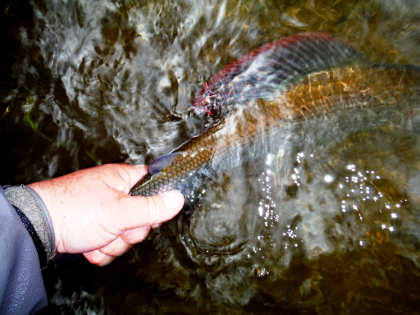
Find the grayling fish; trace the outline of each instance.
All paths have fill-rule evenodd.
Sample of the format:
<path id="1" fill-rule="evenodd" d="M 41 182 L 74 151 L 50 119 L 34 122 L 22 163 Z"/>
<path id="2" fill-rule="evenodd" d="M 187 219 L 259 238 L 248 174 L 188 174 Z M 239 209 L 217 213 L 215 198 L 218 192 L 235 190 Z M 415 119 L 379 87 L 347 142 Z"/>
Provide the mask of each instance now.
<path id="1" fill-rule="evenodd" d="M 398 105 L 409 96 L 420 95 L 420 71 L 418 67 L 408 66 L 371 64 L 366 57 L 341 41 L 325 34 L 315 33 L 305 33 L 292 36 L 261 47 L 228 66 L 204 85 L 193 104 L 199 109 L 218 118 L 216 123 L 199 136 L 192 139 L 173 152 L 158 158 L 149 165 L 149 175 L 142 179 L 131 189 L 130 194 L 148 196 L 174 189 L 178 189 L 186 195 L 191 193 L 200 182 L 203 174 L 209 176 L 213 173 L 240 165 L 244 161 L 261 156 L 264 152 L 259 145 L 266 135 L 278 135 L 282 127 L 291 122 L 353 108 L 375 108 Z"/>

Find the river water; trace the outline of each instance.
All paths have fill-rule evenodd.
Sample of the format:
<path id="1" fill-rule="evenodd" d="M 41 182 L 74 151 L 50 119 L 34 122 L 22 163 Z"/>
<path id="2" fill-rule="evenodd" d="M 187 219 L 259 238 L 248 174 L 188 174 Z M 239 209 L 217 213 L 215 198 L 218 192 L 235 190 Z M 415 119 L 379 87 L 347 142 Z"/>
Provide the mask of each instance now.
<path id="1" fill-rule="evenodd" d="M 263 159 L 211 177 L 203 181 L 191 205 L 172 221 L 155 230 L 148 239 L 106 268 L 91 267 L 81 256 L 59 256 L 44 272 L 51 312 L 67 314 L 242 313 L 329 314 L 353 314 L 416 313 L 420 308 L 420 106 L 412 96 L 407 102 L 391 109 L 340 114 L 308 120 L 299 131 L 293 130 L 283 145 L 265 154 Z M 4 148 L 1 167 L 3 184 L 27 183 L 64 174 L 78 169 L 110 162 L 148 163 L 158 156 L 169 152 L 202 131 L 208 121 L 206 117 L 197 118 L 191 105 L 203 84 L 226 65 L 264 44 L 299 32 L 312 31 L 330 33 L 367 55 L 374 62 L 420 65 L 420 5 L 411 0 L 339 1 L 134 1 L 43 0 L 39 1 L 5 1 L 0 5 L 3 28 L 9 30 L 2 49 L 0 132 Z"/>

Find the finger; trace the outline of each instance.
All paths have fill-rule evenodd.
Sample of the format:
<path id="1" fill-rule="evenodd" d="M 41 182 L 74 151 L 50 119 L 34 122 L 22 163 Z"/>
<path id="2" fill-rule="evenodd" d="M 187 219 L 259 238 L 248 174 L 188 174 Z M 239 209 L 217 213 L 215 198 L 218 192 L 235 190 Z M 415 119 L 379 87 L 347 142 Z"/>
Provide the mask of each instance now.
<path id="1" fill-rule="evenodd" d="M 144 176 L 146 175 L 148 171 L 147 166 L 143 165 L 142 165 L 141 165 L 119 164 L 120 168 L 120 174 L 123 179 L 126 183 L 128 188 L 127 192 Z"/>
<path id="2" fill-rule="evenodd" d="M 172 218 L 181 210 L 184 203 L 184 197 L 179 191 L 171 191 L 162 194 L 148 197 L 136 196 L 127 196 L 121 199 L 118 206 L 120 210 L 116 216 L 115 220 L 119 225 L 119 229 L 130 229 L 140 227 L 140 226 L 151 225 L 167 221 Z"/>
<path id="3" fill-rule="evenodd" d="M 107 255 L 102 253 L 98 250 L 95 250 L 90 252 L 84 253 L 83 254 L 88 261 L 93 264 L 101 266 L 104 266 L 112 262 L 115 258 L 115 257 Z"/>
<path id="4" fill-rule="evenodd" d="M 132 245 L 126 242 L 126 241 L 119 237 L 118 236 L 115 240 L 103 247 L 99 249 L 100 252 L 106 255 L 115 257 L 121 255 L 129 249 Z"/>
<path id="5" fill-rule="evenodd" d="M 141 227 L 125 231 L 121 236 L 122 239 L 126 242 L 130 244 L 134 244 L 138 243 L 142 241 L 146 238 L 149 233 L 150 229 L 150 226 L 144 226 L 146 227 Z"/>

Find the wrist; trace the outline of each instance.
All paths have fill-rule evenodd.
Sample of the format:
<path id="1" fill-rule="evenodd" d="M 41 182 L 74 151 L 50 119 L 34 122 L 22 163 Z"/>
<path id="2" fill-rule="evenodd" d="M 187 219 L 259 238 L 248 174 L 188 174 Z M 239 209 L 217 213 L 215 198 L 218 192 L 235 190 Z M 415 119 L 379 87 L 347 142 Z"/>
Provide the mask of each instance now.
<path id="1" fill-rule="evenodd" d="M 11 205 L 19 209 L 30 222 L 41 242 L 44 248 L 45 254 L 48 260 L 54 257 L 56 248 L 55 247 L 55 240 L 54 231 L 50 215 L 44 203 L 36 191 L 34 191 L 31 187 L 23 185 L 18 186 L 12 186 L 5 189 L 5 195 Z"/>

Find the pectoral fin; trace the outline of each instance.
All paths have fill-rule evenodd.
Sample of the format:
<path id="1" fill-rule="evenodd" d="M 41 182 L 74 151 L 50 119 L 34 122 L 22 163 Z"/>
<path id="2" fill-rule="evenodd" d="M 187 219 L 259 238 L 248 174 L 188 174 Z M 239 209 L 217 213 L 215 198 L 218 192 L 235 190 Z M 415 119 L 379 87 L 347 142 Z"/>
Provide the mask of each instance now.
<path id="1" fill-rule="evenodd" d="M 148 167 L 148 170 L 150 175 L 154 175 L 160 171 L 171 163 L 175 156 L 179 154 L 179 152 L 171 152 L 173 153 L 166 154 L 159 157 L 153 161 L 152 161 Z"/>

